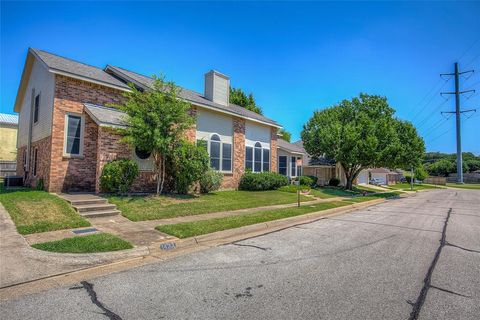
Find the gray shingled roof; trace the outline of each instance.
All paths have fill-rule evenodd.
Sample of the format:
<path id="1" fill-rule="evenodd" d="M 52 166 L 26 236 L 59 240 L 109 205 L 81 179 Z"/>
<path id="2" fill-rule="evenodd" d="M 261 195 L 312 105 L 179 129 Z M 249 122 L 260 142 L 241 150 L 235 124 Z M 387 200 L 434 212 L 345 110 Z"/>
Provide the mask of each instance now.
<path id="1" fill-rule="evenodd" d="M 124 120 L 125 113 L 121 111 L 116 109 L 87 103 L 84 104 L 86 111 L 98 125 L 103 126 L 111 126 L 121 128 L 127 128 Z"/>
<path id="2" fill-rule="evenodd" d="M 306 159 L 307 166 L 331 166 L 335 165 L 335 161 L 333 159 L 329 159 L 325 157 L 318 157 L 320 158 L 315 157 L 311 157 L 306 151 L 303 146 L 303 142 L 304 141 L 300 140 L 295 142 L 293 144 L 302 149 Z"/>
<path id="3" fill-rule="evenodd" d="M 30 48 L 30 51 L 45 63 L 49 69 L 54 72 L 57 71 L 63 72 L 69 74 L 78 76 L 110 85 L 126 89 L 130 88 L 123 82 L 117 79 L 100 68 L 89 65 L 49 53 L 42 50 Z"/>
<path id="4" fill-rule="evenodd" d="M 226 106 L 216 103 L 207 99 L 201 94 L 191 90 L 183 88 L 180 88 L 179 96 L 184 99 L 190 102 L 208 106 L 217 109 L 238 115 L 245 118 L 248 118 L 264 122 L 275 126 L 279 126 L 278 122 L 234 104 L 230 104 Z M 150 77 L 145 76 L 122 68 L 108 65 L 104 71 L 114 73 L 117 77 L 124 78 L 128 82 L 132 82 L 136 85 L 145 88 L 151 87 L 154 80 Z"/>
<path id="5" fill-rule="evenodd" d="M 288 152 L 299 153 L 305 154 L 305 150 L 302 148 L 285 140 L 281 139 L 278 139 L 277 142 L 277 146 L 282 149 L 288 151 Z"/>
<path id="6" fill-rule="evenodd" d="M 0 113 L 0 123 L 2 124 L 6 124 L 11 126 L 16 125 L 18 125 L 18 115 Z"/>

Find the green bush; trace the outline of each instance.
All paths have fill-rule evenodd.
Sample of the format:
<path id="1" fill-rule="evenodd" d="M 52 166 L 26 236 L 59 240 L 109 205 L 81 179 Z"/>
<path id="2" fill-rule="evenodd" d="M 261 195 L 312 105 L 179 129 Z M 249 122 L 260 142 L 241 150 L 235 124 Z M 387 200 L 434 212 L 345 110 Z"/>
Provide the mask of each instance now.
<path id="1" fill-rule="evenodd" d="M 200 187 L 200 192 L 203 193 L 207 193 L 218 190 L 220 187 L 221 183 L 223 179 L 223 174 L 210 168 L 210 169 L 205 172 L 202 176 L 199 181 Z"/>
<path id="2" fill-rule="evenodd" d="M 301 185 L 303 185 L 312 187 L 316 185 L 317 178 L 314 176 L 302 176 L 298 177 L 300 184 Z"/>
<path id="3" fill-rule="evenodd" d="M 191 143 L 187 141 L 181 141 L 173 150 L 171 158 L 169 162 L 171 167 L 170 167 L 169 172 L 173 179 L 176 191 L 181 194 L 187 194 L 193 183 L 199 181 L 204 173 L 208 171 L 209 167 L 209 157 L 207 151 L 203 148 Z"/>
<path id="4" fill-rule="evenodd" d="M 337 178 L 331 178 L 329 181 L 328 185 L 330 186 L 334 186 L 335 187 L 339 186 L 340 182 L 341 181 Z"/>
<path id="5" fill-rule="evenodd" d="M 44 180 L 43 178 L 39 178 L 36 183 L 36 189 L 39 190 L 44 190 Z"/>
<path id="6" fill-rule="evenodd" d="M 119 193 L 126 193 L 130 188 L 135 178 L 138 176 L 139 172 L 138 165 L 134 162 L 128 159 L 120 159 L 109 162 L 103 168 L 102 173 L 100 179 L 100 186 L 103 191 Z"/>
<path id="7" fill-rule="evenodd" d="M 258 173 L 246 172 L 242 177 L 239 184 L 239 189 L 242 190 L 254 191 L 271 190 L 277 189 L 288 184 L 288 178 L 285 176 L 277 173 L 271 172 L 264 172 Z"/>
<path id="8" fill-rule="evenodd" d="M 297 193 L 299 187 L 302 192 L 303 192 L 312 190 L 311 189 L 311 187 L 307 185 L 299 185 L 301 186 L 293 185 L 286 185 L 288 186 L 283 186 L 277 189 L 280 190 L 278 191 L 293 193 Z"/>

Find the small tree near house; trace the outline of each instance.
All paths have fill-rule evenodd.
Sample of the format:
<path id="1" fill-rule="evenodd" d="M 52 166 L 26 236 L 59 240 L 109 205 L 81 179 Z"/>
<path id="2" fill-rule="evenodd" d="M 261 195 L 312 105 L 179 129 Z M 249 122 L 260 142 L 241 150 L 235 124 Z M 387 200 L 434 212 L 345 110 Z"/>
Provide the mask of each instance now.
<path id="1" fill-rule="evenodd" d="M 125 102 L 116 106 L 127 114 L 126 120 L 127 127 L 123 132 L 125 141 L 131 145 L 145 152 L 151 152 L 155 163 L 154 169 L 157 179 L 157 186 L 156 191 L 158 195 L 162 192 L 166 176 L 166 159 L 172 156 L 174 147 L 182 140 L 185 130 L 193 125 L 194 120 L 190 113 L 190 104 L 178 98 L 178 94 L 179 88 L 172 82 L 166 82 L 163 77 L 154 77 L 154 82 L 152 88 L 145 90 L 139 90 L 133 85 L 131 85 L 131 92 L 125 93 Z"/>
<path id="2" fill-rule="evenodd" d="M 373 167 L 389 167 L 406 166 L 419 163 L 424 151 L 423 141 L 417 134 L 415 129 L 411 124 L 397 120 L 393 116 L 395 111 L 388 104 L 386 98 L 367 94 L 359 94 L 361 95 L 350 100 L 344 100 L 339 104 L 326 109 L 315 112 L 313 116 L 305 125 L 301 134 L 306 151 L 314 157 L 324 156 L 333 159 L 341 165 L 345 173 L 347 189 L 352 189 L 353 182 L 362 169 Z M 400 133 L 403 129 L 406 133 Z"/>

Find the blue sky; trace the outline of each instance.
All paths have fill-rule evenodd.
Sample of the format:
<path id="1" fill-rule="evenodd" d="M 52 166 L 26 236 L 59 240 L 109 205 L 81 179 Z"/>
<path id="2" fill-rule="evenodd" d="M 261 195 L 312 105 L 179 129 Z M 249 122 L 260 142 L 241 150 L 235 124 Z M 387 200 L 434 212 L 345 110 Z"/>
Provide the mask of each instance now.
<path id="1" fill-rule="evenodd" d="M 13 106 L 28 46 L 38 48 L 101 67 L 108 63 L 149 75 L 162 73 L 180 85 L 203 93 L 203 73 L 214 68 L 230 76 L 232 85 L 254 94 L 265 115 L 278 121 L 298 139 L 303 125 L 311 116 L 314 110 L 325 108 L 361 92 L 386 96 L 399 117 L 413 122 L 425 138 L 428 151 L 455 152 L 454 119 L 443 120 L 440 111 L 454 110 L 454 98 L 446 101 L 437 93 L 442 89 L 448 91 L 453 90 L 453 79 L 446 82 L 440 79 L 439 73 L 453 71 L 453 63 L 458 60 L 461 68 L 478 69 L 471 78 L 461 77 L 462 89 L 478 89 L 471 99 L 462 98 L 463 108 L 480 107 L 480 2 L 368 3 L 257 2 L 235 3 L 209 2 L 205 3 L 117 2 L 51 3 L 37 2 L 29 3 L 1 1 L 1 87 L 0 112 L 13 113 Z M 480 109 L 472 118 L 462 121 L 463 149 L 480 155 Z"/>

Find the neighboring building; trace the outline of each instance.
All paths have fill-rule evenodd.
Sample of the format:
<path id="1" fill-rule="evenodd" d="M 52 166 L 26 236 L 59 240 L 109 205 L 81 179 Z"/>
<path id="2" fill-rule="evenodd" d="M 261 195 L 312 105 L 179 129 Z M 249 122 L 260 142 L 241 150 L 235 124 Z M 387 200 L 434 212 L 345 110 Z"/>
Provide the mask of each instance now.
<path id="1" fill-rule="evenodd" d="M 303 164 L 304 156 L 304 149 L 294 144 L 288 142 L 282 139 L 278 139 L 278 173 L 285 175 L 291 178 L 294 178 L 302 175 L 302 165 L 298 164 L 299 159 Z"/>
<path id="2" fill-rule="evenodd" d="M 18 116 L 9 114 L 0 113 L 0 161 L 16 161 L 17 150 L 16 143 L 17 139 L 18 123 Z"/>
<path id="3" fill-rule="evenodd" d="M 17 150 L 16 143 L 17 139 L 18 123 L 18 116 L 9 114 L 0 113 L 0 177 L 15 175 L 16 169 L 16 162 Z"/>
<path id="4" fill-rule="evenodd" d="M 132 191 L 154 191 L 156 183 L 152 170 L 153 163 L 150 155 L 132 149 L 120 141 L 121 136 L 112 129 L 124 127 L 122 112 L 105 105 L 121 102 L 123 93 L 130 90 L 126 83 L 132 83 L 140 89 L 150 88 L 154 79 L 123 69 L 108 65 L 103 69 L 88 65 L 35 49 L 29 49 L 16 99 L 14 110 L 19 113 L 17 174 L 24 176 L 26 184 L 35 185 L 38 179 L 42 179 L 47 190 L 52 192 L 71 191 L 99 191 L 99 178 L 103 167 L 107 162 L 117 158 L 130 158 L 139 164 L 141 172 L 133 184 Z M 272 120 L 229 102 L 229 78 L 215 70 L 205 74 L 205 90 L 204 95 L 184 88 L 180 90 L 179 97 L 191 104 L 191 111 L 196 117 L 196 123 L 186 134 L 187 139 L 206 145 L 212 167 L 224 173 L 223 188 L 236 188 L 242 174 L 249 168 L 254 172 L 269 171 L 277 172 L 277 131 L 280 126 Z"/>
<path id="5" fill-rule="evenodd" d="M 357 179 L 358 183 L 367 183 L 372 179 L 378 179 L 381 185 L 387 185 L 396 184 L 400 175 L 398 173 L 385 168 L 373 168 L 371 169 L 362 170 L 362 171 Z M 363 177 L 367 174 L 368 178 L 367 182 L 364 182 L 364 178 Z"/>
<path id="6" fill-rule="evenodd" d="M 312 157 L 307 153 L 303 146 L 303 141 L 300 140 L 294 143 L 302 152 L 304 155 L 303 175 L 313 176 L 317 177 L 317 185 L 327 185 L 331 178 L 339 178 L 341 186 L 346 184 L 346 179 L 343 170 L 339 164 L 336 164 L 334 160 L 323 157 L 318 158 Z"/>

